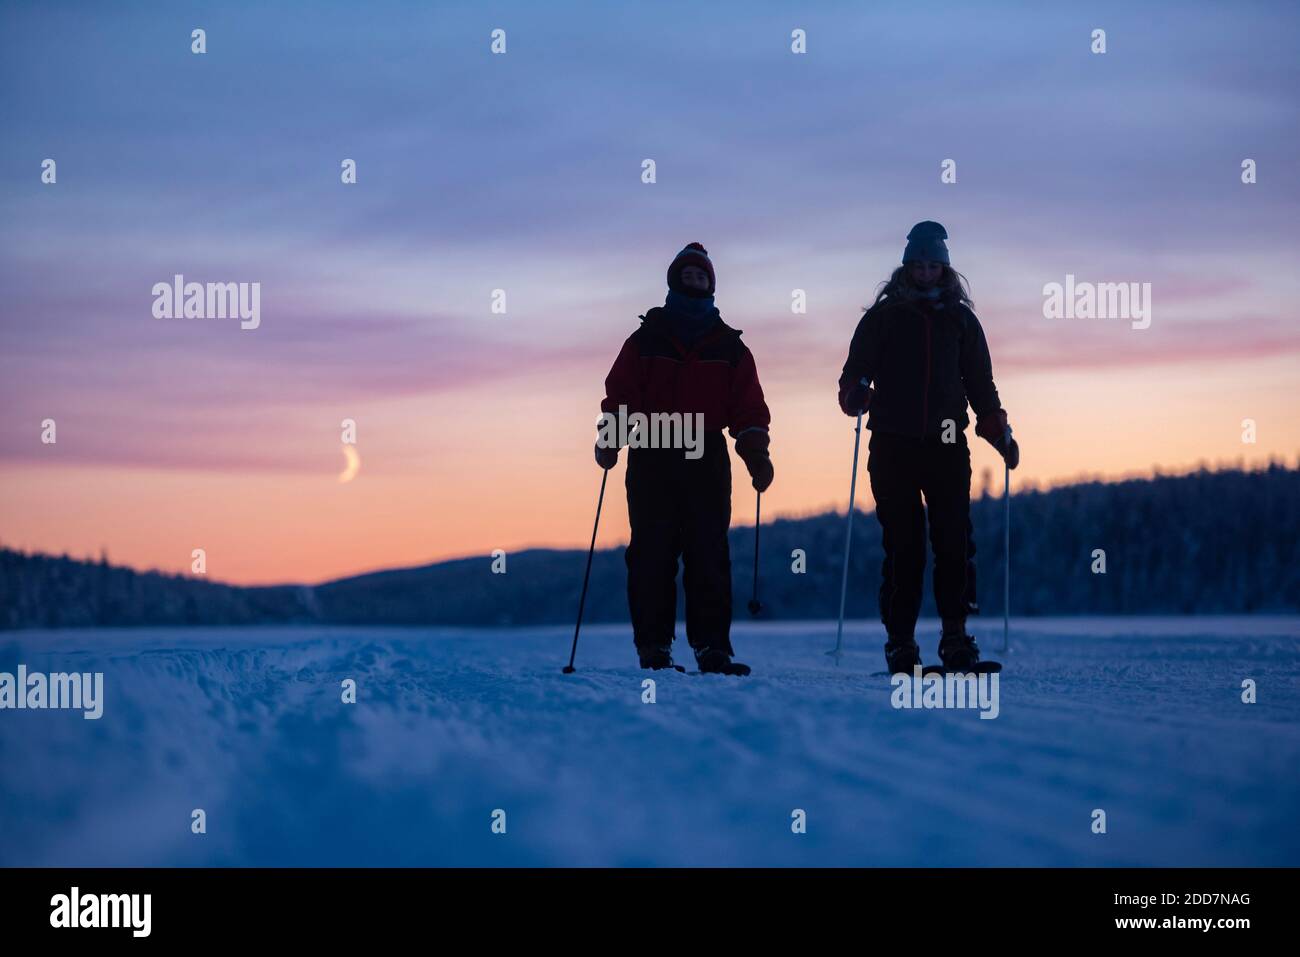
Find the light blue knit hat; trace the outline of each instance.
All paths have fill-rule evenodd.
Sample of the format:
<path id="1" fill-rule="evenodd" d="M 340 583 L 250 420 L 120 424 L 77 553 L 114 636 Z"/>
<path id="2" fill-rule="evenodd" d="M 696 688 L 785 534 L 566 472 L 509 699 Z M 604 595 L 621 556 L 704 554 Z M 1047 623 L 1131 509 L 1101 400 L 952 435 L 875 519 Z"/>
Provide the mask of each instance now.
<path id="1" fill-rule="evenodd" d="M 948 238 L 945 228 L 936 221 L 923 221 L 915 225 L 907 235 L 907 243 L 902 258 L 903 263 L 925 260 L 950 265 L 949 253 L 944 241 Z"/>

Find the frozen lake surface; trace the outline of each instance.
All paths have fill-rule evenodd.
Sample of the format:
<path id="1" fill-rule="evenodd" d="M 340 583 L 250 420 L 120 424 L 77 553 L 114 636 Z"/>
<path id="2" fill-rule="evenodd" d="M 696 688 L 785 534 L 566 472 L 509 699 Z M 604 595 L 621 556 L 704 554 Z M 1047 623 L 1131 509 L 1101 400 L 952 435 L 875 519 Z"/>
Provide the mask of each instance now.
<path id="1" fill-rule="evenodd" d="M 738 623 L 733 642 L 755 673 L 748 679 L 641 672 L 626 627 L 592 627 L 583 632 L 575 675 L 563 676 L 572 628 L 494 630 L 346 628 L 162 629 L 0 633 L 0 670 L 104 672 L 104 716 L 86 721 L 78 711 L 0 710 L 0 865 L 1300 865 L 1300 618 L 1031 619 L 1013 624 L 1012 650 L 999 657 L 1001 621 L 974 622 L 986 656 L 1004 658 L 997 719 L 981 719 L 977 710 L 894 709 L 877 624 L 853 623 L 840 667 L 822 653 L 834 644 L 834 623 Z M 938 627 L 925 622 L 919 632 L 926 661 L 934 661 Z M 355 679 L 358 702 L 343 704 L 340 682 Z M 205 810 L 207 833 L 191 833 L 191 812 Z M 1256 682 L 1258 703 L 1242 703 L 1244 679 Z M 643 679 L 656 679 L 656 703 L 643 703 Z M 1106 834 L 1092 833 L 1094 808 L 1106 812 Z M 796 808 L 806 813 L 806 834 L 791 831 Z M 505 811 L 505 834 L 491 832 L 496 809 Z"/>

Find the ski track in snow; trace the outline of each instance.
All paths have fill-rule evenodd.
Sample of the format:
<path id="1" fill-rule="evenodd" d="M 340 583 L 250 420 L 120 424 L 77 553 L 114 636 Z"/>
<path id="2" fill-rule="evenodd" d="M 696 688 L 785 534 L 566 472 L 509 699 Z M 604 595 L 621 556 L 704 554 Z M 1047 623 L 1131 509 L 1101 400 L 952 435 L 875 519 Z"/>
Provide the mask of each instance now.
<path id="1" fill-rule="evenodd" d="M 89 722 L 78 712 L 0 710 L 0 865 L 1298 865 L 1300 857 L 1300 618 L 1157 618 L 1038 620 L 1015 624 L 1011 652 L 999 657 L 1000 621 L 975 628 L 987 656 L 1005 659 L 998 719 L 980 720 L 978 712 L 892 709 L 878 626 L 854 622 L 840 667 L 822 653 L 834 644 L 834 623 L 737 623 L 733 642 L 756 674 L 744 679 L 639 671 L 627 627 L 597 626 L 583 631 L 575 675 L 562 676 L 572 629 L 304 628 L 11 632 L 0 636 L 0 670 L 105 672 L 105 716 Z M 935 661 L 937 626 L 922 623 L 922 654 Z M 357 680 L 358 704 L 340 702 L 340 681 Z M 491 814 L 498 807 L 507 813 L 507 834 L 491 834 Z M 1241 703 L 1241 681 L 1258 682 L 1258 704 Z M 207 834 L 189 832 L 194 807 L 207 813 Z M 1107 811 L 1107 834 L 1091 833 L 1092 809 Z M 791 833 L 791 811 L 807 812 L 807 834 Z M 641 681 L 657 681 L 657 704 L 643 704 Z"/>

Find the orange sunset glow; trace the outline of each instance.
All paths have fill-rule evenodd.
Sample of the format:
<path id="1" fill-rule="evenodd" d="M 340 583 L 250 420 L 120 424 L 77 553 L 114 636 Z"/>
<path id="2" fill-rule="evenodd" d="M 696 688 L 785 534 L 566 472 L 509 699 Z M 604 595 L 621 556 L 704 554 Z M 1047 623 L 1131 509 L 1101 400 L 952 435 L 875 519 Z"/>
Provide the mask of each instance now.
<path id="1" fill-rule="evenodd" d="M 203 469 L 62 465 L 57 457 L 77 441 L 71 430 L 61 434 L 46 463 L 7 464 L 0 473 L 5 493 L 5 545 L 97 558 L 104 547 L 114 563 L 188 573 L 192 548 L 206 549 L 210 577 L 236 583 L 317 582 L 364 571 L 535 546 L 582 547 L 589 533 L 600 471 L 590 459 L 591 422 L 604 369 L 592 364 L 587 389 L 561 389 L 559 379 L 577 380 L 580 369 L 515 384 L 540 396 L 519 418 L 499 416 L 495 386 L 460 390 L 456 395 L 355 410 L 362 467 L 353 481 L 340 485 L 338 442 L 317 422 L 318 448 L 311 448 L 311 427 L 284 453 L 283 464 Z M 1119 372 L 1092 369 L 1001 373 L 998 381 L 1025 454 L 1012 489 L 1095 476 L 1114 477 L 1186 470 L 1203 463 L 1265 463 L 1271 456 L 1294 462 L 1300 430 L 1286 387 L 1294 376 L 1294 354 L 1222 364 L 1191 361 Z M 783 380 L 778 357 L 763 360 L 763 335 L 752 335 L 774 413 L 772 450 L 778 478 L 764 500 L 764 518 L 846 507 L 853 424 L 835 408 L 833 389 Z M 621 463 L 611 477 L 598 541 L 605 546 L 627 541 Z M 1001 492 L 1002 465 L 991 447 L 971 435 L 975 495 L 984 469 L 992 471 L 992 491 Z M 752 524 L 754 495 L 733 459 L 733 524 Z M 1259 424 L 1256 444 L 1242 444 L 1241 420 L 1250 416 Z M 860 507 L 872 507 L 863 464 L 859 485 Z M 826 380 L 833 382 L 836 358 L 828 352 Z M 245 445 L 259 443 L 255 423 L 250 422 Z"/>

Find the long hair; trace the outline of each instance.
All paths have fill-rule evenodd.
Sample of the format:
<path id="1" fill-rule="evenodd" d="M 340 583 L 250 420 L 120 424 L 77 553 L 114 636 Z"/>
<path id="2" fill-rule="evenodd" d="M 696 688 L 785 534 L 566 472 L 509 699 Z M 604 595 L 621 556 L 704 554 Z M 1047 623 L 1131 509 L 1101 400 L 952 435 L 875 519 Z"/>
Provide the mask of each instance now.
<path id="1" fill-rule="evenodd" d="M 886 298 L 904 300 L 921 298 L 924 292 L 912 282 L 906 264 L 895 269 L 889 279 L 880 284 L 873 307 Z M 965 276 L 944 264 L 938 286 L 942 299 L 957 301 L 973 309 L 973 301 L 970 295 L 968 282 Z"/>

